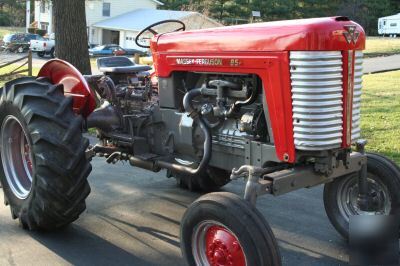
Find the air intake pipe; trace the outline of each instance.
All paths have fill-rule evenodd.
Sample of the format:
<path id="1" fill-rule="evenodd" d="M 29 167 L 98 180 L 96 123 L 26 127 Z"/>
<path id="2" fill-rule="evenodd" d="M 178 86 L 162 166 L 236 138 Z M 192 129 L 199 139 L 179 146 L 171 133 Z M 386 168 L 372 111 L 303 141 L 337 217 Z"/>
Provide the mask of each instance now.
<path id="1" fill-rule="evenodd" d="M 120 127 L 121 123 L 121 119 L 120 116 L 114 106 L 113 106 L 107 102 L 105 102 L 101 107 L 97 109 L 89 115 L 86 120 L 86 127 L 89 128 L 97 128 L 106 132 L 109 132 L 115 130 L 115 129 Z"/>
<path id="2" fill-rule="evenodd" d="M 199 164 L 197 168 L 192 168 L 178 164 L 171 163 L 163 161 L 156 161 L 156 165 L 161 168 L 163 168 L 186 174 L 195 175 L 204 171 L 209 162 L 211 158 L 212 141 L 211 137 L 211 133 L 209 128 L 199 112 L 192 106 L 192 100 L 196 97 L 202 95 L 202 88 L 196 88 L 198 89 L 193 89 L 186 93 L 183 100 L 183 105 L 186 112 L 195 120 L 197 120 L 198 123 L 203 132 L 205 138 L 204 143 L 204 150 L 202 159 Z"/>

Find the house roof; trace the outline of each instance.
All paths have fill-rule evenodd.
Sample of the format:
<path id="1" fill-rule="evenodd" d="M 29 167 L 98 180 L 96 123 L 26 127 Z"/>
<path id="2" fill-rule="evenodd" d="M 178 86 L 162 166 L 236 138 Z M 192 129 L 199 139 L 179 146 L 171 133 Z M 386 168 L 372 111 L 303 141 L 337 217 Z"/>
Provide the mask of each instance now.
<path id="1" fill-rule="evenodd" d="M 175 19 L 181 19 L 190 15 L 197 14 L 196 12 L 182 11 L 163 10 L 151 9 L 138 9 L 133 11 L 108 19 L 98 22 L 93 25 L 95 27 L 108 29 L 115 30 L 120 30 L 139 31 L 148 26 L 162 20 Z"/>

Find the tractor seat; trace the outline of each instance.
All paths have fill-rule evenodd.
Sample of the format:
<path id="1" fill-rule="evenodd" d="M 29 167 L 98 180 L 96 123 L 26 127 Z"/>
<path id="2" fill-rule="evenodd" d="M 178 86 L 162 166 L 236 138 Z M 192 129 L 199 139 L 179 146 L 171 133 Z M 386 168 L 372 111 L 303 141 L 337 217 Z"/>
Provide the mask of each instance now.
<path id="1" fill-rule="evenodd" d="M 151 67 L 146 65 L 138 65 L 132 62 L 128 57 L 122 56 L 117 56 L 113 57 L 109 57 L 101 58 L 97 59 L 97 65 L 100 72 L 107 73 L 130 74 L 135 73 L 152 70 L 151 69 Z"/>

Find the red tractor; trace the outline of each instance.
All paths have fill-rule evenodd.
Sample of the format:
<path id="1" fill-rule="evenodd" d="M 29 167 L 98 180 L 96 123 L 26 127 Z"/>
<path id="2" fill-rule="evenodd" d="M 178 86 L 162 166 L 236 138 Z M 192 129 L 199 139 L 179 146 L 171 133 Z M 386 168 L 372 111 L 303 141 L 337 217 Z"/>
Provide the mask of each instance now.
<path id="1" fill-rule="evenodd" d="M 166 168 L 168 177 L 175 177 L 182 187 L 214 192 L 234 178 L 247 178 L 243 199 L 233 194 L 220 192 L 207 194 L 194 202 L 187 210 L 181 223 L 181 246 L 183 257 L 189 265 L 280 265 L 281 260 L 276 240 L 266 220 L 255 207 L 257 198 L 265 194 L 280 195 L 302 188 L 325 184 L 324 201 L 327 214 L 333 225 L 343 237 L 349 238 L 349 219 L 353 214 L 389 215 L 398 213 L 400 205 L 400 168 L 382 155 L 365 153 L 365 141 L 360 138 L 360 105 L 362 82 L 362 66 L 365 35 L 361 27 L 344 16 L 255 24 L 185 32 L 185 25 L 179 21 L 162 21 L 143 30 L 136 39 L 138 45 L 145 46 L 140 37 L 153 34 L 150 45 L 158 78 L 158 89 L 152 88 L 148 77 L 141 75 L 148 68 L 127 62 L 120 58 L 98 64 L 105 75 L 83 76 L 71 65 L 58 59 L 47 62 L 37 77 L 20 78 L 7 83 L 2 90 L 0 103 L 1 147 L 1 180 L 6 204 L 10 206 L 12 215 L 27 229 L 55 229 L 73 223 L 85 209 L 85 200 L 91 191 L 87 179 L 91 171 L 90 159 L 95 156 L 104 157 L 108 164 L 126 160 L 133 166 L 156 172 Z M 177 23 L 176 31 L 162 34 L 157 33 L 155 28 L 162 23 Z M 96 129 L 99 143 L 92 146 L 82 133 L 91 128 Z"/>

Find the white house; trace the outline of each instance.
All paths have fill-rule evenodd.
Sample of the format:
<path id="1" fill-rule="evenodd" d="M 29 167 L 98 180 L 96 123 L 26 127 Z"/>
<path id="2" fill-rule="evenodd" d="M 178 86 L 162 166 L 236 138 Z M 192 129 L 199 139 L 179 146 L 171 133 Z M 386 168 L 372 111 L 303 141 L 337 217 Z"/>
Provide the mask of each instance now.
<path id="1" fill-rule="evenodd" d="M 86 15 L 88 30 L 89 42 L 98 44 L 102 44 L 101 33 L 97 31 L 100 30 L 91 26 L 100 21 L 115 17 L 124 13 L 141 8 L 156 9 L 158 5 L 163 5 L 162 2 L 155 0 L 85 0 L 86 8 Z M 39 0 L 35 0 L 35 21 L 40 29 L 44 29 L 48 31 L 49 34 L 53 32 L 52 5 L 51 1 Z"/>
<path id="2" fill-rule="evenodd" d="M 86 17 L 87 21 L 89 42 L 93 44 L 118 44 L 124 48 L 140 48 L 135 45 L 135 40 L 137 33 L 147 26 L 159 21 L 169 19 L 177 19 L 182 21 L 187 25 L 187 29 L 198 29 L 223 26 L 221 24 L 197 12 L 162 10 L 156 8 L 164 3 L 156 0 L 86 0 Z M 52 5 L 50 1 L 35 1 L 35 21 L 39 28 L 47 30 L 49 34 L 53 33 Z"/>
<path id="3" fill-rule="evenodd" d="M 97 40 L 102 40 L 102 43 L 113 43 L 118 44 L 122 47 L 126 48 L 141 49 L 141 48 L 135 45 L 135 38 L 139 32 L 146 27 L 160 21 L 173 19 L 182 21 L 186 26 L 186 30 L 200 29 L 218 27 L 223 25 L 197 12 L 165 10 L 156 10 L 143 8 L 128 12 L 118 16 L 98 22 L 92 25 L 93 29 L 98 33 Z M 180 27 L 180 25 L 174 24 L 165 24 L 155 28 L 155 30 L 159 32 L 166 32 L 171 31 Z"/>
<path id="4" fill-rule="evenodd" d="M 398 13 L 398 14 L 390 16 L 384 17 L 378 19 L 378 34 L 383 35 L 387 35 L 395 37 L 400 34 L 400 13 Z"/>

